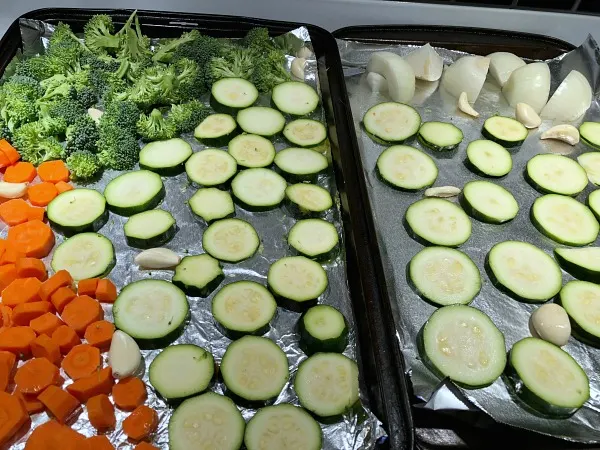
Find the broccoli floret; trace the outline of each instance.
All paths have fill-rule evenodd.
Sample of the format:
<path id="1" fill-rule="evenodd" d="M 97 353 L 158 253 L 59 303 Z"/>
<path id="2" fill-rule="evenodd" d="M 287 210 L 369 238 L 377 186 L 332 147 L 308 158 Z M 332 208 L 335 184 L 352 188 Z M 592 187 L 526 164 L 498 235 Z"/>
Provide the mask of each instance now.
<path id="1" fill-rule="evenodd" d="M 248 50 L 241 48 L 235 48 L 225 52 L 223 56 L 217 57 L 212 59 L 209 64 L 206 71 L 206 82 L 210 85 L 222 78 L 229 78 L 234 77 L 239 78 L 250 79 L 255 62 L 251 54 Z"/>
<path id="2" fill-rule="evenodd" d="M 98 156 L 88 151 L 82 150 L 78 150 L 67 157 L 66 164 L 73 179 L 82 181 L 89 180 L 97 176 L 102 171 L 102 167 Z"/>
<path id="3" fill-rule="evenodd" d="M 242 42 L 244 46 L 254 51 L 262 53 L 276 48 L 272 39 L 270 38 L 268 28 L 253 28 L 247 33 Z"/>
<path id="4" fill-rule="evenodd" d="M 139 159 L 139 145 L 135 136 L 113 125 L 100 128 L 100 139 L 98 142 L 99 151 L 98 156 L 100 162 L 103 167 L 118 170 L 128 170 L 133 168 Z"/>
<path id="5" fill-rule="evenodd" d="M 45 56 L 37 56 L 22 60 L 16 64 L 15 75 L 27 76 L 35 79 L 39 81 L 49 78 L 54 74 L 52 66 L 49 62 L 48 58 Z"/>
<path id="6" fill-rule="evenodd" d="M 54 137 L 48 137 L 44 128 L 40 122 L 32 122 L 24 125 L 14 131 L 12 138 L 12 143 L 19 152 L 23 161 L 30 162 L 35 165 L 38 165 L 45 161 L 57 159 L 62 159 L 64 156 L 64 149 L 58 140 Z"/>
<path id="7" fill-rule="evenodd" d="M 8 126 L 4 120 L 0 118 L 0 139 L 4 139 L 9 141 L 10 143 L 12 134 Z"/>
<path id="8" fill-rule="evenodd" d="M 0 101 L 0 117 L 6 124 L 9 130 L 12 131 L 22 125 L 36 120 L 38 111 L 34 101 L 26 97 L 7 97 Z"/>
<path id="9" fill-rule="evenodd" d="M 147 59 L 151 59 L 150 43 L 150 39 L 143 35 L 137 15 L 137 11 L 134 11 L 123 27 L 117 34 L 119 41 L 119 49 L 117 54 L 119 59 L 125 59 L 131 61 L 141 61 Z"/>
<path id="10" fill-rule="evenodd" d="M 205 89 L 204 76 L 203 72 L 196 62 L 188 59 L 180 59 L 174 64 L 177 80 L 177 86 L 175 95 L 171 97 L 171 102 L 178 103 L 182 103 L 191 101 L 200 97 Z"/>
<path id="11" fill-rule="evenodd" d="M 50 39 L 47 55 L 49 70 L 54 74 L 65 74 L 74 73 L 80 70 L 80 57 L 89 50 L 85 46 L 75 35 L 71 30 L 69 26 L 63 23 L 58 24 Z"/>
<path id="12" fill-rule="evenodd" d="M 114 27 L 111 16 L 106 15 L 95 15 L 88 21 L 84 27 L 84 38 L 86 46 L 92 51 L 95 51 L 100 53 L 113 52 L 119 48 L 120 38 L 114 34 Z"/>
<path id="13" fill-rule="evenodd" d="M 93 88 L 86 86 L 83 87 L 75 88 L 71 91 L 71 95 L 74 96 L 77 101 L 82 104 L 84 108 L 88 108 L 94 106 L 98 101 L 98 97 L 96 92 Z"/>
<path id="14" fill-rule="evenodd" d="M 67 128 L 66 133 L 66 153 L 71 154 L 79 151 L 83 151 L 95 153 L 98 151 L 97 143 L 100 138 L 98 127 L 95 122 L 88 114 L 82 116 L 72 125 Z"/>
<path id="15" fill-rule="evenodd" d="M 139 120 L 140 111 L 136 105 L 130 102 L 124 102 L 114 101 L 107 105 L 100 122 L 100 128 L 113 125 L 131 134 L 135 134 L 138 118 Z"/>
<path id="16" fill-rule="evenodd" d="M 73 125 L 80 117 L 86 114 L 85 108 L 76 100 L 72 98 L 60 98 L 41 106 L 40 110 L 40 114 L 43 118 L 46 116 L 56 118 L 63 118 L 68 126 Z"/>
<path id="17" fill-rule="evenodd" d="M 194 40 L 178 46 L 173 54 L 172 61 L 176 62 L 181 59 L 188 59 L 196 62 L 202 73 L 202 79 L 206 81 L 205 72 L 209 63 L 212 58 L 220 56 L 230 45 L 222 40 L 211 37 L 198 34 Z M 211 87 L 204 84 L 201 88 L 202 92 L 206 92 Z"/>
<path id="18" fill-rule="evenodd" d="M 43 117 L 38 120 L 39 125 L 43 131 L 43 135 L 47 137 L 55 137 L 60 138 L 64 136 L 66 132 L 67 128 L 67 123 L 65 119 L 61 117 Z"/>
<path id="19" fill-rule="evenodd" d="M 154 109 L 149 116 L 142 114 L 137 124 L 137 131 L 144 141 L 153 141 L 171 139 L 177 135 L 177 129 L 174 123 L 168 118 L 164 118 L 160 110 Z"/>
<path id="20" fill-rule="evenodd" d="M 135 84 L 126 90 L 115 95 L 114 98 L 119 101 L 128 101 L 137 104 L 140 108 L 145 109 L 149 108 L 154 105 L 171 103 L 172 99 L 176 97 L 176 90 L 179 83 L 174 66 L 154 66 L 145 70 L 142 75 Z"/>
<path id="21" fill-rule="evenodd" d="M 185 44 L 190 43 L 198 39 L 199 39 L 200 34 L 197 29 L 192 31 L 188 32 L 182 34 L 180 38 L 168 40 L 167 42 L 163 42 L 156 50 L 152 59 L 156 62 L 169 63 L 171 62 L 176 51 L 179 47 Z"/>
<path id="22" fill-rule="evenodd" d="M 290 80 L 291 78 L 284 65 L 285 63 L 285 55 L 277 50 L 273 50 L 256 59 L 253 69 L 252 75 L 250 79 L 259 91 L 263 92 L 267 92 L 277 85 Z"/>
<path id="23" fill-rule="evenodd" d="M 210 110 L 204 106 L 202 102 L 196 100 L 180 105 L 172 105 L 168 118 L 175 126 L 178 133 L 185 133 L 193 131 L 198 124 L 202 122 L 210 113 Z"/>

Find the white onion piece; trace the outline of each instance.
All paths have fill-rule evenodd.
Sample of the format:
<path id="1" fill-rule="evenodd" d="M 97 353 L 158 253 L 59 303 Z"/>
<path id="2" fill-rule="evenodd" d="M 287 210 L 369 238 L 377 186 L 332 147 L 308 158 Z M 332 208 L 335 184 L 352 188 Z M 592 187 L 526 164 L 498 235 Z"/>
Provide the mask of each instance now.
<path id="1" fill-rule="evenodd" d="M 572 70 L 565 78 L 558 87 L 541 112 L 541 116 L 546 119 L 550 119 L 562 121 L 574 121 L 585 113 L 591 104 L 592 98 L 592 89 L 586 77 L 576 70 Z"/>
<path id="2" fill-rule="evenodd" d="M 411 66 L 417 79 L 428 81 L 435 81 L 441 78 L 443 70 L 443 60 L 435 50 L 428 43 L 412 52 L 404 58 Z"/>
<path id="3" fill-rule="evenodd" d="M 415 86 L 415 93 L 411 103 L 413 105 L 419 106 L 425 103 L 425 102 L 437 89 L 439 85 L 440 81 L 431 81 L 417 80 Z"/>
<path id="4" fill-rule="evenodd" d="M 489 55 L 490 61 L 490 66 L 489 70 L 490 74 L 498 83 L 502 88 L 508 80 L 512 72 L 517 69 L 526 65 L 526 64 L 520 57 L 508 52 L 496 52 Z"/>
<path id="5" fill-rule="evenodd" d="M 502 92 L 508 102 L 512 107 L 516 107 L 517 103 L 525 103 L 532 107 L 538 115 L 548 100 L 550 88 L 550 71 L 548 65 L 542 62 L 536 62 L 524 66 L 513 71 L 507 82 L 503 87 Z"/>
<path id="6" fill-rule="evenodd" d="M 367 67 L 367 72 L 374 72 L 380 74 L 386 79 L 388 88 L 389 95 L 393 101 L 407 103 L 413 98 L 415 90 L 415 78 L 413 70 L 409 64 L 402 58 L 398 55 L 390 52 L 377 52 L 372 54 Z"/>
<path id="7" fill-rule="evenodd" d="M 387 92 L 387 82 L 385 78 L 381 75 L 377 73 L 373 72 L 369 72 L 366 77 L 366 82 L 372 92 L 378 93 L 381 92 Z"/>
<path id="8" fill-rule="evenodd" d="M 489 67 L 490 59 L 485 57 L 477 56 L 464 56 L 458 60 L 444 71 L 441 83 L 443 88 L 454 97 L 458 98 L 462 92 L 466 92 L 469 102 L 474 103 L 477 99 L 485 81 Z"/>

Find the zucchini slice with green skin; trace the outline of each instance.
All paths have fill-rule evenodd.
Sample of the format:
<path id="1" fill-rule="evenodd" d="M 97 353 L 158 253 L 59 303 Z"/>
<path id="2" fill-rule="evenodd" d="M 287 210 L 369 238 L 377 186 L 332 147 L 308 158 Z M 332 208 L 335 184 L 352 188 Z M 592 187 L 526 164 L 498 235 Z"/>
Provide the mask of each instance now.
<path id="1" fill-rule="evenodd" d="M 336 228 L 333 224 L 322 219 L 305 219 L 297 222 L 290 230 L 288 237 L 288 244 L 300 254 L 313 259 L 321 261 L 328 259 L 332 256 L 336 249 L 339 241 L 339 236 Z"/>
<path id="2" fill-rule="evenodd" d="M 543 193 L 552 193 L 571 196 L 575 196 L 584 190 L 588 183 L 588 178 L 584 169 L 575 161 L 565 156 L 553 154 L 538 154 L 528 161 L 526 168 L 526 174 L 531 184 L 538 190 Z"/>
<path id="3" fill-rule="evenodd" d="M 71 237 L 64 241 L 55 248 L 52 258 L 51 266 L 54 271 L 66 270 L 70 273 L 74 280 L 79 280 L 93 278 L 100 278 L 109 274 L 116 262 L 114 248 L 112 242 L 107 238 L 102 235 L 91 232 L 86 233 L 81 233 Z"/>
<path id="4" fill-rule="evenodd" d="M 300 345 L 303 351 L 309 356 L 315 353 L 324 352 L 342 353 L 348 345 L 348 325 L 346 320 L 342 313 L 332 306 L 324 305 L 316 305 L 307 310 L 301 317 L 298 322 L 300 334 Z"/>
<path id="5" fill-rule="evenodd" d="M 503 187 L 490 181 L 470 181 L 463 187 L 462 198 L 463 207 L 471 216 L 483 222 L 499 224 L 507 222 L 515 218 L 519 210 L 519 206 L 513 195 Z"/>
<path id="6" fill-rule="evenodd" d="M 570 319 L 573 336 L 585 343 L 592 345 L 596 347 L 600 347 L 600 286 L 592 282 L 575 280 L 569 282 L 564 285 L 560 293 L 560 304 L 564 308 Z"/>
<path id="7" fill-rule="evenodd" d="M 512 169 L 513 164 L 511 155 L 504 147 L 494 141 L 481 139 L 473 141 L 468 144 L 466 151 L 469 168 L 476 173 L 489 177 L 501 177 L 507 175 Z"/>
<path id="8" fill-rule="evenodd" d="M 293 450 L 297 449 L 310 450 L 320 450 L 322 446 L 322 431 L 320 425 L 302 408 L 289 404 L 278 404 L 280 405 L 269 406 L 259 409 L 247 424 L 244 443 L 247 450 L 261 450 L 265 449 L 282 450 Z"/>
<path id="9" fill-rule="evenodd" d="M 385 145 L 400 144 L 413 137 L 417 134 L 421 125 L 421 118 L 418 112 L 410 106 L 405 104 L 393 102 L 384 102 L 372 107 L 365 113 L 362 123 L 363 127 L 369 136 L 376 142 Z"/>
<path id="10" fill-rule="evenodd" d="M 143 249 L 159 247 L 170 241 L 174 237 L 177 230 L 176 222 L 173 216 L 167 211 L 159 209 L 147 211 L 130 216 L 124 226 L 124 233 L 129 246 Z"/>
<path id="11" fill-rule="evenodd" d="M 420 335 L 420 348 L 424 362 L 436 375 L 449 378 L 456 383 L 467 388 L 478 388 L 490 385 L 503 373 L 506 363 L 506 350 L 504 337 L 490 318 L 480 310 L 466 305 L 448 305 L 440 308 L 433 313 L 425 324 Z"/>
<path id="12" fill-rule="evenodd" d="M 212 84 L 210 102 L 211 106 L 214 110 L 222 113 L 233 114 L 239 110 L 252 106 L 257 100 L 260 95 L 254 84 L 244 79 L 231 77 L 233 78 L 223 78 Z"/>
<path id="13" fill-rule="evenodd" d="M 529 337 L 516 342 L 510 351 L 506 372 L 508 382 L 518 397 L 526 404 L 540 413 L 553 417 L 567 417 L 574 414 L 590 397 L 589 380 L 585 372 L 575 360 L 565 351 L 559 347 L 538 338 Z"/>
<path id="14" fill-rule="evenodd" d="M 217 149 L 205 149 L 192 155 L 185 164 L 185 168 L 188 178 L 193 182 L 205 187 L 209 187 L 222 185 L 231 179 L 237 173 L 237 162 L 230 154 L 225 151 Z"/>
<path id="15" fill-rule="evenodd" d="M 377 160 L 376 167 L 379 178 L 384 182 L 394 188 L 409 191 L 416 191 L 433 185 L 438 175 L 438 169 L 433 159 L 428 155 L 415 148 L 404 145 L 397 145 L 388 148 L 381 153 Z"/>
<path id="16" fill-rule="evenodd" d="M 172 283 L 180 288 L 189 296 L 202 297 L 207 297 L 213 292 L 224 279 L 224 275 L 219 261 L 207 254 L 185 256 L 176 267 L 174 275 L 172 279 Z"/>
<path id="17" fill-rule="evenodd" d="M 461 130 L 452 123 L 431 121 L 423 123 L 419 129 L 417 137 L 420 144 L 434 151 L 450 151 L 456 149 L 463 139 L 463 134 Z"/>
<path id="18" fill-rule="evenodd" d="M 271 320 L 276 316 L 277 304 L 273 296 L 268 289 L 258 283 L 250 281 L 238 281 L 226 285 L 219 290 L 212 301 L 212 313 L 215 320 L 219 325 L 224 334 L 232 339 L 237 339 L 245 335 L 262 335 L 269 330 Z"/>
<path id="19" fill-rule="evenodd" d="M 455 249 L 443 247 L 426 247 L 413 257 L 409 264 L 409 274 L 410 280 L 420 295 L 427 300 L 439 306 L 455 304 L 469 304 L 479 293 L 482 284 L 480 272 L 469 256 Z"/>
<path id="20" fill-rule="evenodd" d="M 600 220 L 600 190 L 595 190 L 589 194 L 587 201 L 587 203 L 589 207 L 595 216 Z"/>
<path id="21" fill-rule="evenodd" d="M 104 191 L 104 196 L 110 209 L 117 214 L 124 216 L 128 216 L 152 209 L 158 205 L 162 200 L 165 194 L 164 186 L 160 176 L 152 171 L 144 170 L 140 170 L 122 174 L 110 181 L 107 185 Z"/>
<path id="22" fill-rule="evenodd" d="M 232 263 L 236 263 L 251 257 L 256 253 L 260 244 L 259 236 L 253 226 L 249 223 L 240 219 L 230 218 L 232 219 L 225 219 L 214 222 L 205 230 L 202 239 L 203 247 L 208 254 L 219 260 Z"/>
<path id="23" fill-rule="evenodd" d="M 528 136 L 528 131 L 526 127 L 516 120 L 512 118 L 501 116 L 492 116 L 485 121 L 482 129 L 482 133 L 485 138 L 496 142 L 504 147 L 514 147 L 522 144 Z"/>
<path id="24" fill-rule="evenodd" d="M 557 263 L 546 253 L 529 243 L 518 241 L 505 241 L 494 246 L 490 251 L 487 258 L 493 282 L 518 299 L 535 303 L 544 302 L 554 297 L 560 290 L 562 286 L 562 273 Z"/>
<path id="25" fill-rule="evenodd" d="M 292 147 L 283 150 L 277 153 L 274 160 L 276 166 L 286 178 L 293 182 L 298 181 L 314 181 L 318 175 L 325 172 L 328 168 L 329 164 L 327 158 L 311 149 L 297 148 Z"/>
<path id="26" fill-rule="evenodd" d="M 192 344 L 180 344 L 167 347 L 158 354 L 149 366 L 149 381 L 162 397 L 168 401 L 175 401 L 199 394 L 207 389 L 214 375 L 215 365 L 212 354 L 203 348 Z"/>
<path id="27" fill-rule="evenodd" d="M 267 403 L 276 399 L 289 379 L 288 359 L 283 350 L 274 342 L 268 338 L 247 335 L 233 342 L 228 346 L 221 362 L 220 370 L 227 390 L 239 402 L 250 405 Z"/>
<path id="28" fill-rule="evenodd" d="M 235 212 L 235 207 L 231 195 L 226 191 L 221 190 L 217 188 L 202 188 L 197 191 L 190 199 L 188 203 L 193 213 L 197 216 L 203 219 L 206 223 L 210 223 L 215 220 L 232 217 Z"/>
<path id="29" fill-rule="evenodd" d="M 221 147 L 226 145 L 232 138 L 238 134 L 237 124 L 234 118 L 227 114 L 211 114 L 202 121 L 194 130 L 194 137 L 207 146 L 212 147 Z"/>
<path id="30" fill-rule="evenodd" d="M 285 195 L 289 203 L 294 207 L 293 210 L 301 215 L 311 215 L 325 212 L 333 206 L 333 201 L 329 192 L 325 189 L 315 184 L 303 183 L 297 183 L 287 187 L 285 191 Z"/>
<path id="31" fill-rule="evenodd" d="M 193 154 L 192 147 L 184 140 L 177 138 L 172 139 L 152 142 L 145 145 L 140 152 L 139 156 L 140 160 L 140 168 L 152 171 L 164 176 L 176 175 L 184 171 L 184 162 Z"/>
<path id="32" fill-rule="evenodd" d="M 270 138 L 276 136 L 284 129 L 285 123 L 285 118 L 280 112 L 275 109 L 267 107 L 255 106 L 239 111 L 236 118 L 239 125 L 243 131 L 250 134 L 254 134 Z"/>
<path id="33" fill-rule="evenodd" d="M 185 400 L 173 413 L 169 421 L 169 450 L 188 450 L 196 448 L 201 444 L 224 450 L 239 450 L 243 444 L 245 425 L 245 421 L 241 413 L 235 404 L 230 398 L 212 392 L 208 392 L 201 395 Z M 190 429 L 196 431 L 190 434 Z M 220 420 L 214 420 L 218 416 Z"/>
<path id="34" fill-rule="evenodd" d="M 294 387 L 301 405 L 318 417 L 324 419 L 337 418 L 350 409 L 359 401 L 358 392 L 358 368 L 356 363 L 342 354 L 338 353 L 317 353 L 300 363 L 295 378 Z"/>
<path id="35" fill-rule="evenodd" d="M 588 146 L 596 150 L 600 150 L 600 123 L 596 122 L 583 122 L 579 128 L 580 137 L 582 142 Z"/>
<path id="36" fill-rule="evenodd" d="M 98 231 L 106 222 L 108 218 L 108 213 L 106 209 L 106 201 L 103 195 L 92 189 L 77 188 L 60 194 L 49 203 L 47 209 L 47 216 L 49 221 L 52 226 L 67 235 L 70 235 L 87 231 Z"/>
<path id="37" fill-rule="evenodd" d="M 318 121 L 309 119 L 296 119 L 286 125 L 283 131 L 284 137 L 294 146 L 306 148 L 307 147 L 314 147 L 319 145 L 327 139 L 327 130 L 324 124 Z"/>
<path id="38" fill-rule="evenodd" d="M 561 267 L 576 278 L 591 282 L 600 283 L 600 247 L 585 247 L 583 248 L 557 248 L 554 250 L 555 256 Z"/>
<path id="39" fill-rule="evenodd" d="M 230 155 L 234 157 L 238 165 L 245 168 L 252 168 L 267 167 L 272 164 L 276 154 L 275 148 L 271 141 L 259 135 L 246 134 L 242 134 L 232 139 L 228 145 L 228 151 Z"/>
<path id="40" fill-rule="evenodd" d="M 319 104 L 319 97 L 314 88 L 303 82 L 295 81 L 290 81 L 279 84 L 272 89 L 272 103 L 276 108 L 285 113 L 295 116 L 305 116 L 316 110 Z"/>
<path id="41" fill-rule="evenodd" d="M 581 154 L 577 157 L 577 161 L 585 171 L 588 178 L 590 182 L 597 186 L 600 185 L 600 152 L 589 152 Z"/>
<path id="42" fill-rule="evenodd" d="M 295 256 L 281 258 L 270 266 L 267 277 L 269 289 L 273 292 L 283 306 L 294 311 L 302 311 L 316 304 L 318 297 L 327 289 L 328 283 L 328 279 L 327 274 L 320 264 L 312 260 L 302 256 Z"/>
<path id="43" fill-rule="evenodd" d="M 243 208 L 252 211 L 266 211 L 278 207 L 284 198 L 287 184 L 284 178 L 272 170 L 263 168 L 256 168 L 242 171 L 232 180 L 231 187 L 233 195 Z"/>
<path id="44" fill-rule="evenodd" d="M 583 246 L 595 241 L 600 230 L 600 225 L 589 208 L 571 197 L 553 194 L 548 194 L 535 199 L 531 211 L 531 218 L 534 225 L 540 232 L 559 243 L 574 246 Z"/>
<path id="45" fill-rule="evenodd" d="M 417 237 L 430 244 L 435 245 L 453 247 L 461 245 L 468 240 L 471 235 L 471 230 L 472 226 L 471 221 L 467 215 L 460 207 L 449 201 L 437 198 L 425 198 L 410 205 L 407 209 L 405 219 L 413 234 Z"/>

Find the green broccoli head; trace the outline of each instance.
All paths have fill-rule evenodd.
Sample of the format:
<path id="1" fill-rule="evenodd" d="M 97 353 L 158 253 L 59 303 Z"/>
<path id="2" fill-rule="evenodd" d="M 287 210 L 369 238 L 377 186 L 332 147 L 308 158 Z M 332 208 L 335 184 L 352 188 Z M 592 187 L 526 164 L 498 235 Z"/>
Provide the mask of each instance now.
<path id="1" fill-rule="evenodd" d="M 270 38 L 268 29 L 266 28 L 257 27 L 250 30 L 246 35 L 242 41 L 243 45 L 248 48 L 254 51 L 261 52 L 269 51 L 276 48 L 272 39 Z"/>
<path id="2" fill-rule="evenodd" d="M 22 125 L 36 120 L 38 111 L 34 101 L 25 97 L 9 97 L 0 102 L 0 117 L 6 124 L 9 130 L 12 131 Z"/>
<path id="3" fill-rule="evenodd" d="M 8 126 L 4 120 L 0 118 L 0 139 L 4 139 L 9 141 L 10 143 L 12 134 Z"/>
<path id="4" fill-rule="evenodd" d="M 143 35 L 137 14 L 137 11 L 134 11 L 129 18 L 121 30 L 116 34 L 119 39 L 119 47 L 117 53 L 119 59 L 125 59 L 131 61 L 139 61 L 151 58 L 150 39 Z"/>
<path id="5" fill-rule="evenodd" d="M 92 179 L 98 175 L 99 175 L 102 170 L 102 166 L 98 157 L 98 156 L 91 152 L 83 150 L 77 150 L 68 156 L 66 160 L 66 164 L 70 172 L 72 178 L 79 181 L 86 181 Z"/>
<path id="6" fill-rule="evenodd" d="M 123 130 L 127 133 L 135 135 L 137 123 L 140 115 L 140 111 L 134 103 L 126 101 L 114 101 L 106 105 L 104 113 L 100 121 L 100 128 L 113 126 Z"/>
<path id="7" fill-rule="evenodd" d="M 64 136 L 66 132 L 67 128 L 67 123 L 65 119 L 61 117 L 51 118 L 53 117 L 43 117 L 38 120 L 40 125 L 43 130 L 42 134 L 46 137 L 55 137 L 60 138 Z"/>
<path id="8" fill-rule="evenodd" d="M 98 149 L 100 149 L 98 156 L 101 165 L 106 168 L 118 170 L 131 170 L 139 160 L 139 145 L 135 135 L 112 124 L 100 128 L 100 139 L 98 142 Z"/>
<path id="9" fill-rule="evenodd" d="M 196 100 L 179 105 L 172 105 L 168 118 L 173 123 L 176 128 L 178 133 L 185 133 L 193 131 L 198 124 L 210 114 L 210 110 L 201 102 Z"/>
<path id="10" fill-rule="evenodd" d="M 12 138 L 12 143 L 19 152 L 23 161 L 30 162 L 35 165 L 38 165 L 45 161 L 57 159 L 62 159 L 64 156 L 64 149 L 58 140 L 54 137 L 47 137 L 46 131 L 40 122 L 32 122 L 24 125 L 14 131 Z"/>
<path id="11" fill-rule="evenodd" d="M 144 141 L 153 141 L 171 139 L 177 135 L 177 129 L 174 123 L 168 118 L 164 118 L 160 110 L 155 109 L 148 115 L 142 114 L 137 124 L 137 131 Z"/>
<path id="12" fill-rule="evenodd" d="M 17 63 L 15 70 L 15 75 L 19 75 L 29 77 L 39 81 L 49 78 L 54 74 L 52 64 L 50 64 L 49 59 L 44 55 L 42 55 L 22 60 Z"/>
<path id="13" fill-rule="evenodd" d="M 200 67 L 204 67 L 213 57 L 219 56 L 222 50 L 226 44 L 222 41 L 216 38 L 202 35 L 199 32 L 192 41 L 184 43 L 178 46 L 174 52 L 172 57 L 172 61 L 176 61 L 182 58 L 190 59 L 196 62 Z"/>
<path id="14" fill-rule="evenodd" d="M 156 62 L 169 63 L 173 60 L 174 54 L 179 47 L 185 44 L 191 43 L 199 39 L 200 34 L 197 29 L 184 33 L 178 38 L 169 40 L 163 43 L 156 49 L 152 59 Z"/>
<path id="15" fill-rule="evenodd" d="M 195 61 L 184 58 L 182 58 L 174 64 L 177 80 L 177 85 L 175 94 L 171 98 L 172 102 L 177 103 L 182 103 L 194 100 L 200 97 L 206 88 L 204 80 L 204 74 L 202 70 Z"/>
<path id="16" fill-rule="evenodd" d="M 284 54 L 277 50 L 272 50 L 265 54 L 260 58 L 256 60 L 253 69 L 251 80 L 259 91 L 263 92 L 267 92 L 273 89 L 277 85 L 290 80 L 291 78 L 285 67 L 286 58 Z"/>
<path id="17" fill-rule="evenodd" d="M 40 116 L 43 117 L 61 118 L 66 121 L 67 126 L 73 125 L 80 117 L 86 114 L 86 109 L 75 99 L 69 97 L 65 98 L 60 98 L 40 106 Z"/>
<path id="18" fill-rule="evenodd" d="M 84 38 L 86 46 L 92 51 L 100 53 L 114 52 L 119 48 L 120 38 L 114 34 L 114 25 L 110 16 L 106 15 L 95 15 L 88 21 L 84 27 Z"/>
<path id="19" fill-rule="evenodd" d="M 97 143 L 100 138 L 98 127 L 93 119 L 86 114 L 77 119 L 73 125 L 69 126 L 66 132 L 66 153 L 69 155 L 80 151 L 95 153 L 98 151 Z"/>
<path id="20" fill-rule="evenodd" d="M 234 77 L 239 78 L 250 79 L 255 62 L 250 51 L 242 48 L 233 48 L 223 53 L 223 56 L 213 58 L 208 65 L 206 72 L 206 80 L 209 86 L 215 82 L 222 78 L 229 78 Z"/>

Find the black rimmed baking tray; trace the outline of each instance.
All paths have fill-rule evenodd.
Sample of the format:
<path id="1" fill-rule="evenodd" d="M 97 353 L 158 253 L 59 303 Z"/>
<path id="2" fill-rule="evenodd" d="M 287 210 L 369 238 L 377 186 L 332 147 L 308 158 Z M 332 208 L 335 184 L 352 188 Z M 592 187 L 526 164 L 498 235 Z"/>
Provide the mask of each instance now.
<path id="1" fill-rule="evenodd" d="M 267 27 L 272 35 L 282 34 L 302 26 L 308 29 L 318 62 L 320 86 L 329 129 L 334 170 L 341 201 L 342 219 L 346 238 L 347 276 L 357 328 L 359 351 L 359 365 L 362 375 L 363 391 L 367 395 L 370 407 L 383 423 L 389 435 L 378 442 L 378 448 L 413 448 L 413 434 L 409 405 L 405 394 L 406 390 L 395 371 L 396 349 L 394 344 L 393 328 L 383 325 L 390 323 L 385 317 L 380 305 L 380 300 L 369 241 L 369 233 L 362 206 L 359 176 L 358 155 L 352 141 L 354 136 L 341 63 L 335 40 L 326 30 L 315 26 L 295 23 L 271 21 L 240 17 L 164 12 L 138 11 L 144 34 L 156 38 L 178 37 L 185 30 L 196 29 L 210 36 L 237 38 L 243 37 L 248 30 L 254 27 Z M 80 32 L 87 21 L 93 14 L 109 14 L 116 24 L 124 24 L 132 10 L 81 9 L 53 8 L 33 11 L 24 15 L 13 23 L 0 41 L 0 74 L 2 74 L 11 60 L 23 46 L 19 24 L 20 18 L 38 20 L 52 24 L 60 22 L 68 23 L 75 32 Z"/>

